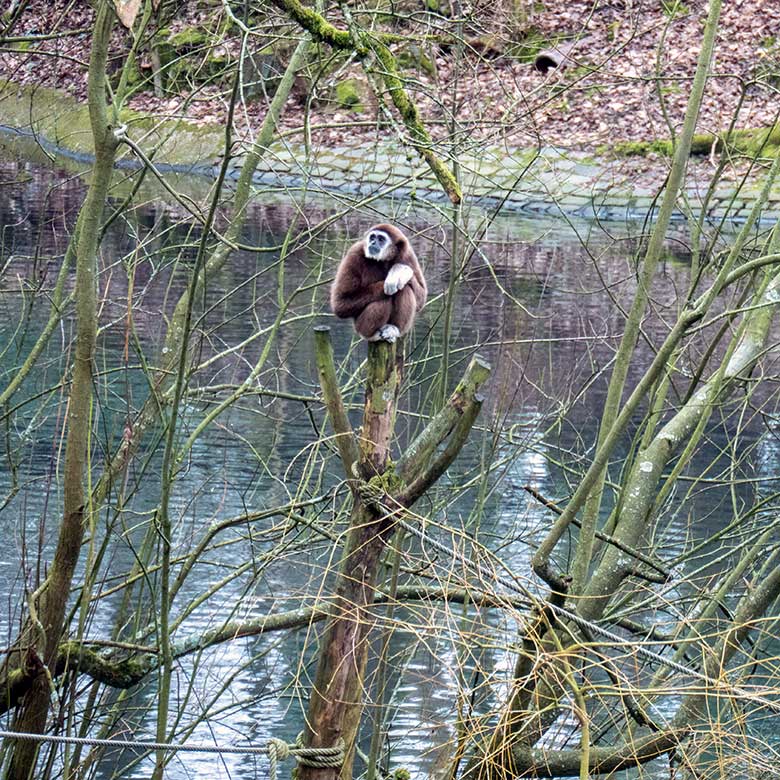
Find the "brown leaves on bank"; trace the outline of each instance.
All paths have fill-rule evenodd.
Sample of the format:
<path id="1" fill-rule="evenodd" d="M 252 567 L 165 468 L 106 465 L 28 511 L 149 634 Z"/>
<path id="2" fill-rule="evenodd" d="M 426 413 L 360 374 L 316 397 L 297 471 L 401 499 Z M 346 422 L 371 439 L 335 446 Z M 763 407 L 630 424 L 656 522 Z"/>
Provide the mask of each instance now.
<path id="1" fill-rule="evenodd" d="M 510 146 L 549 145 L 590 150 L 619 141 L 644 141 L 673 136 L 681 122 L 700 43 L 705 0 L 615 0 L 601 3 L 584 0 L 513 3 L 475 2 L 464 4 L 464 17 L 453 18 L 445 1 L 434 14 L 421 2 L 395 3 L 398 14 L 363 13 L 361 3 L 352 3 L 353 23 L 385 35 L 404 70 L 407 86 L 434 138 L 459 144 L 490 141 Z M 131 108 L 166 116 L 180 116 L 197 123 L 224 122 L 230 82 L 239 57 L 240 31 L 226 19 L 221 2 L 204 4 L 161 3 L 151 29 L 140 49 Z M 723 13 L 713 74 L 697 130 L 713 134 L 725 131 L 738 110 L 737 127 L 757 127 L 771 124 L 780 105 L 780 9 L 759 0 L 726 3 Z M 333 56 L 323 48 L 301 76 L 285 121 L 287 130 L 301 130 L 306 110 L 313 140 L 324 145 L 357 145 L 395 132 L 394 117 L 386 95 L 345 103 L 336 87 L 351 79 L 370 92 L 373 87 L 356 61 Z M 0 70 L 16 81 L 60 88 L 83 99 L 92 10 L 85 5 L 33 1 L 11 34 L 30 37 L 29 42 L 7 45 L 0 53 Z M 261 2 L 249 6 L 251 62 L 245 63 L 245 105 L 237 114 L 238 132 L 260 125 L 277 75 L 299 29 Z M 178 47 L 163 94 L 154 96 L 152 40 L 164 47 L 190 29 L 202 43 Z M 577 43 L 567 67 L 550 70 L 545 77 L 531 65 L 536 50 L 573 41 Z M 132 43 L 131 34 L 118 29 L 113 37 L 111 69 L 118 74 Z M 126 26 L 139 23 L 140 0 L 115 0 L 118 15 Z M 330 3 L 325 16 L 342 29 L 348 25 L 337 5 Z M 34 40 L 42 31 L 64 37 Z"/>

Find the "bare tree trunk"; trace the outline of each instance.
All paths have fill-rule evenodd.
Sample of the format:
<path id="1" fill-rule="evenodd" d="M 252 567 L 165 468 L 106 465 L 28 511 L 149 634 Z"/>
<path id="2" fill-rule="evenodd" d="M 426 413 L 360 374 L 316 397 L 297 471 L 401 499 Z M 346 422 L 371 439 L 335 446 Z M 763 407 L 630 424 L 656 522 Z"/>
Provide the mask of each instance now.
<path id="1" fill-rule="evenodd" d="M 693 714 L 699 712 L 706 702 L 700 694 L 688 699 L 668 731 L 616 745 L 600 747 L 585 744 L 580 751 L 541 750 L 533 748 L 558 715 L 560 701 L 566 687 L 562 666 L 567 663 L 558 651 L 564 642 L 571 649 L 570 632 L 556 624 L 555 616 L 542 613 L 528 619 L 522 635 L 522 649 L 515 671 L 515 687 L 497 728 L 471 760 L 465 776 L 482 780 L 520 775 L 541 777 L 568 776 L 576 772 L 585 750 L 588 768 L 606 772 L 643 763 L 671 749 L 688 734 Z M 777 304 L 780 274 L 765 279 L 722 365 L 658 432 L 643 451 L 627 479 L 623 492 L 626 497 L 615 534 L 624 548 L 634 548 L 640 544 L 650 522 L 662 472 L 739 378 L 747 374 L 763 352 Z M 610 601 L 630 572 L 624 550 L 609 544 L 598 568 L 588 583 L 577 609 L 581 616 L 593 622 L 601 619 Z M 745 617 L 738 616 L 729 637 L 745 637 L 747 621 L 759 614 L 753 602 L 763 604 L 769 596 L 764 588 L 762 599 L 745 600 Z M 722 663 L 736 648 L 723 639 L 714 658 Z M 541 655 L 547 655 L 546 668 L 535 674 L 532 669 Z M 717 680 L 721 670 L 711 664 L 707 674 Z M 563 604 L 563 594 L 554 594 L 553 603 Z"/>
<path id="2" fill-rule="evenodd" d="M 380 514 L 375 506 L 369 505 L 357 494 L 350 518 L 350 529 L 343 554 L 334 598 L 333 617 L 325 631 L 307 719 L 306 744 L 312 747 L 331 747 L 341 739 L 348 748 L 340 777 L 351 777 L 354 744 L 361 708 L 363 675 L 367 659 L 369 623 L 368 609 L 372 605 L 379 559 L 389 533 L 394 525 L 392 518 Z M 402 363 L 403 347 L 375 341 L 368 346 L 368 372 L 362 433 L 359 444 L 358 472 L 367 480 L 385 473 L 393 430 Z M 337 767 L 320 768 L 300 766 L 298 780 L 332 780 L 340 774 Z M 326 332 L 318 331 L 318 354 L 322 355 L 328 344 Z"/>
<path id="3" fill-rule="evenodd" d="M 324 396 L 339 442 L 339 450 L 349 480 L 359 475 L 347 538 L 335 590 L 332 616 L 321 640 L 321 651 L 309 708 L 304 742 L 307 747 L 332 747 L 343 741 L 346 752 L 342 767 L 298 766 L 298 780 L 351 780 L 355 743 L 363 707 L 363 684 L 371 625 L 369 612 L 373 604 L 376 578 L 381 554 L 399 513 L 415 502 L 456 457 L 479 410 L 482 398 L 476 393 L 489 374 L 489 366 L 476 358 L 444 408 L 430 423 L 393 470 L 387 470 L 403 359 L 402 349 L 382 342 L 369 343 L 365 409 L 360 439 L 357 446 L 345 416 L 332 365 L 333 358 L 327 328 L 317 329 L 317 360 Z M 450 443 L 438 456 L 435 450 L 449 435 Z"/>
<path id="4" fill-rule="evenodd" d="M 272 140 L 283 108 L 292 86 L 295 73 L 302 65 L 311 40 L 306 35 L 292 55 L 288 68 L 270 106 L 257 137 L 244 163 L 233 197 L 233 215 L 230 225 L 225 233 L 226 243 L 220 244 L 210 257 L 198 280 L 195 297 L 201 294 L 206 278 L 216 275 L 231 257 L 230 243 L 236 241 L 243 227 L 251 194 L 252 175 Z M 183 322 L 190 299 L 189 290 L 185 290 L 176 305 L 166 337 L 166 347 L 173 357 L 154 377 L 154 390 L 147 398 L 131 427 L 129 439 L 124 440 L 95 482 L 90 499 L 92 512 L 96 512 L 106 499 L 113 483 L 134 455 L 145 435 L 159 425 L 161 409 L 161 396 L 170 390 L 175 359 L 182 347 L 184 338 Z M 30 664 L 16 653 L 9 656 L 2 669 L 0 684 L 7 696 L 0 704 L 0 710 L 5 711 L 15 706 L 28 691 L 41 666 L 32 658 Z M 61 313 L 59 309 L 47 323 L 45 336 L 40 337 L 33 350 L 36 356 L 42 351 L 49 334 L 61 319 Z M 76 225 L 76 234 L 71 241 L 74 248 L 69 248 L 64 262 L 69 264 L 69 258 L 78 252 L 81 223 L 86 213 L 87 200 Z M 33 363 L 28 359 L 19 373 L 26 376 Z M 1 396 L 7 400 L 20 384 L 12 382 L 8 393 Z M 58 284 L 68 276 L 65 269 L 58 278 Z M 15 644 L 25 646 L 28 632 L 24 632 L 24 640 Z M 55 305 L 60 300 L 55 293 Z M 95 170 L 102 164 L 98 159 Z"/>
<path id="5" fill-rule="evenodd" d="M 721 0 L 714 0 L 710 5 L 704 33 L 704 38 L 688 103 L 683 127 L 675 147 L 675 154 L 657 220 L 646 249 L 635 298 L 629 311 L 611 377 L 600 425 L 597 449 L 602 449 L 615 424 L 618 414 L 632 356 L 649 299 L 650 291 L 663 248 L 663 244 L 684 176 L 712 60 L 721 8 Z M 586 494 L 571 502 L 535 556 L 535 563 L 549 555 L 566 527 L 584 502 L 584 508 L 581 531 L 572 568 L 572 594 L 580 594 L 587 580 L 594 544 L 597 521 L 602 501 L 606 472 L 606 467 L 600 471 L 593 485 Z"/>
<path id="6" fill-rule="evenodd" d="M 28 633 L 27 664 L 42 666 L 14 719 L 14 728 L 19 731 L 41 733 L 45 728 L 49 709 L 51 678 L 49 671 L 56 662 L 68 596 L 83 540 L 85 505 L 83 479 L 87 463 L 93 372 L 93 361 L 97 327 L 96 284 L 96 261 L 103 210 L 110 183 L 117 142 L 108 121 L 105 98 L 107 48 L 114 17 L 106 2 L 102 2 L 97 10 L 89 69 L 89 110 L 95 149 L 95 164 L 89 189 L 81 214 L 76 256 L 76 315 L 77 331 L 71 389 L 69 401 L 63 489 L 63 516 L 54 557 L 46 582 L 30 600 L 31 627 Z M 16 743 L 7 775 L 8 780 L 29 780 L 33 777 L 38 746 L 31 742 Z"/>

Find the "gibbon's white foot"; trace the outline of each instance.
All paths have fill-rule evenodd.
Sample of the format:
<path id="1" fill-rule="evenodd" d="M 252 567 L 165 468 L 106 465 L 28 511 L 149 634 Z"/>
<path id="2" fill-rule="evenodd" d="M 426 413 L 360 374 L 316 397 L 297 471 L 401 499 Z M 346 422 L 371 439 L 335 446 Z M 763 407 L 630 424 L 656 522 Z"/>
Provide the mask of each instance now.
<path id="1" fill-rule="evenodd" d="M 376 331 L 373 335 L 367 338 L 367 341 L 374 342 L 383 340 L 382 329 Z M 385 327 L 387 326 L 382 326 Z"/>
<path id="2" fill-rule="evenodd" d="M 396 263 L 390 268 L 384 281 L 384 291 L 386 295 L 394 295 L 400 290 L 404 288 L 407 283 L 411 280 L 414 274 L 413 269 L 408 265 L 401 263 Z"/>
<path id="3" fill-rule="evenodd" d="M 396 326 L 391 324 L 383 325 L 379 331 L 382 339 L 390 343 L 395 342 L 397 338 L 401 336 L 400 330 Z"/>

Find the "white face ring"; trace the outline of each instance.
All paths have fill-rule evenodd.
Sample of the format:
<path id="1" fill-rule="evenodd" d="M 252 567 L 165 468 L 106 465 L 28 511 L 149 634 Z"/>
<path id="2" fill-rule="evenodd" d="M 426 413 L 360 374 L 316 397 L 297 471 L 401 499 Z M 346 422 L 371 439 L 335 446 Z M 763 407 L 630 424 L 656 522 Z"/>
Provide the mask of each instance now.
<path id="1" fill-rule="evenodd" d="M 367 258 L 378 260 L 383 260 L 392 246 L 392 242 L 389 235 L 384 230 L 371 230 L 366 236 L 364 240 L 364 253 Z"/>

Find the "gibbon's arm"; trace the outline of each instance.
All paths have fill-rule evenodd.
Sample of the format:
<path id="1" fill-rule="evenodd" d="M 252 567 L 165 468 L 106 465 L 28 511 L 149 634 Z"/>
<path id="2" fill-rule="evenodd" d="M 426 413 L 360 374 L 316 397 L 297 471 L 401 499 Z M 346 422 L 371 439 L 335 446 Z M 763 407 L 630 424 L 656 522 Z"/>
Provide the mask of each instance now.
<path id="1" fill-rule="evenodd" d="M 331 307 L 335 315 L 340 318 L 357 318 L 370 303 L 386 299 L 387 297 L 384 292 L 384 281 L 382 280 L 364 286 L 360 275 L 355 273 L 351 268 L 342 266 L 338 271 L 331 292 Z"/>
<path id="2" fill-rule="evenodd" d="M 427 300 L 427 285 L 419 263 L 415 257 L 413 262 L 406 263 L 413 269 L 413 275 L 407 284 L 413 291 L 415 296 L 418 312 L 423 308 Z"/>
<path id="3" fill-rule="evenodd" d="M 407 285 L 413 290 L 417 304 L 417 310 L 418 312 L 423 309 L 427 300 L 427 286 L 423 276 L 420 272 L 419 277 L 416 273 Z"/>
<path id="4" fill-rule="evenodd" d="M 427 300 L 427 285 L 418 259 L 412 248 L 408 245 L 397 262 L 405 264 L 413 270 L 413 277 L 407 283 L 413 290 L 417 304 L 417 311 L 420 311 L 424 306 Z"/>

